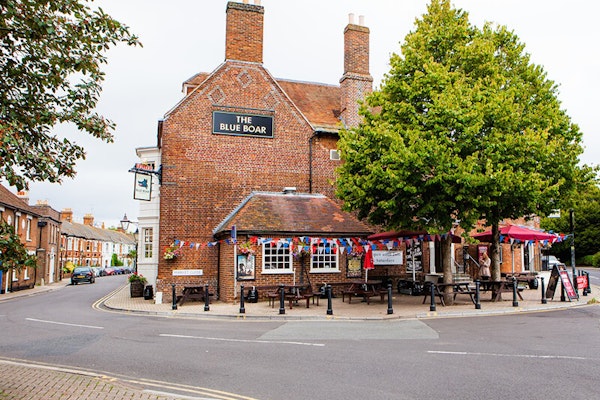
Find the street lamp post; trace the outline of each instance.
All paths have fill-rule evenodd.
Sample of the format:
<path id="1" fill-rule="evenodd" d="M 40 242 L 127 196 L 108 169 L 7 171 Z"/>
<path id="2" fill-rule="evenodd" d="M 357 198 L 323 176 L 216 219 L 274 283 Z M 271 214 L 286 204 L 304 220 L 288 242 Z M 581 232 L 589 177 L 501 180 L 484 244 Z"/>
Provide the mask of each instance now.
<path id="1" fill-rule="evenodd" d="M 139 234 L 139 230 L 136 228 L 135 232 L 133 234 L 134 239 L 135 243 L 135 249 L 134 247 L 135 255 L 133 261 L 133 270 L 136 274 L 137 273 L 138 241 Z M 132 223 L 137 225 L 137 222 L 131 221 L 128 219 L 126 213 L 125 213 L 123 218 L 120 222 L 121 227 L 126 233 L 130 225 Z"/>

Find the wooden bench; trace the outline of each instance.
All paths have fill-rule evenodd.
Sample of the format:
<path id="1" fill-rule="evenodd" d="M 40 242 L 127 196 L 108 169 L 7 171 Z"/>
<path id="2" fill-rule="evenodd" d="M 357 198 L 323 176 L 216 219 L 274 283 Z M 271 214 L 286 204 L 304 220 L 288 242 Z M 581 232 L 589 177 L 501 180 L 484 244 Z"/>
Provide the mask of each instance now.
<path id="1" fill-rule="evenodd" d="M 383 291 L 379 289 L 372 285 L 366 285 L 366 287 L 361 284 L 351 284 L 350 286 L 342 290 L 342 299 L 344 303 L 346 295 L 348 297 L 350 305 L 353 296 L 361 297 L 366 300 L 367 304 L 370 304 L 370 297 L 380 296 L 382 302 L 384 302 L 387 291 Z"/>
<path id="2" fill-rule="evenodd" d="M 185 286 L 182 295 L 179 297 L 178 295 L 178 302 L 181 307 L 186 301 L 193 300 L 205 301 L 205 290 L 204 286 Z M 212 295 L 213 297 L 213 293 L 209 293 L 209 300 Z"/>

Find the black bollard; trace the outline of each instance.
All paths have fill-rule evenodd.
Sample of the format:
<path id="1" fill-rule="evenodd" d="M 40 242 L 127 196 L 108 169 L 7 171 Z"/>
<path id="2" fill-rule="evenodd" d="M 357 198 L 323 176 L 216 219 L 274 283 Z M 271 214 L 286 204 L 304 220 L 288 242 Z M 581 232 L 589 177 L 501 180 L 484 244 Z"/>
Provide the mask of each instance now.
<path id="1" fill-rule="evenodd" d="M 481 309 L 480 298 L 480 282 L 481 281 L 477 280 L 475 282 L 475 309 Z"/>
<path id="2" fill-rule="evenodd" d="M 575 267 L 572 267 L 572 285 L 576 296 L 579 297 L 578 288 L 577 277 L 577 273 Z"/>
<path id="3" fill-rule="evenodd" d="M 285 296 L 284 285 L 282 284 L 279 285 L 280 291 L 280 303 L 279 314 L 285 314 Z"/>
<path id="4" fill-rule="evenodd" d="M 239 313 L 243 314 L 245 313 L 244 300 L 244 285 L 241 285 L 240 305 Z"/>
<path id="5" fill-rule="evenodd" d="M 388 305 L 387 314 L 393 314 L 392 297 L 392 285 L 393 284 L 389 283 L 387 289 L 388 301 Z"/>
<path id="6" fill-rule="evenodd" d="M 176 291 L 176 287 L 175 283 L 172 283 L 172 310 L 177 310 L 177 304 Z"/>
<path id="7" fill-rule="evenodd" d="M 331 285 L 327 285 L 326 288 L 327 297 L 328 301 L 327 311 L 327 315 L 333 315 L 332 304 L 332 289 Z"/>
<path id="8" fill-rule="evenodd" d="M 517 300 L 517 281 L 516 277 L 513 277 L 513 299 L 512 306 L 514 307 L 518 307 L 519 304 Z"/>
<path id="9" fill-rule="evenodd" d="M 544 277 L 540 277 L 541 281 L 541 288 L 542 294 L 541 303 L 543 304 L 547 304 L 547 301 L 545 289 Z"/>
<path id="10" fill-rule="evenodd" d="M 589 272 L 585 271 L 584 273 L 586 276 L 587 280 L 587 284 L 585 289 L 584 290 L 584 295 L 591 293 L 591 289 L 590 282 Z"/>
<path id="11" fill-rule="evenodd" d="M 430 285 L 430 311 L 434 312 L 435 310 L 436 312 L 435 295 L 435 286 L 432 282 Z"/>

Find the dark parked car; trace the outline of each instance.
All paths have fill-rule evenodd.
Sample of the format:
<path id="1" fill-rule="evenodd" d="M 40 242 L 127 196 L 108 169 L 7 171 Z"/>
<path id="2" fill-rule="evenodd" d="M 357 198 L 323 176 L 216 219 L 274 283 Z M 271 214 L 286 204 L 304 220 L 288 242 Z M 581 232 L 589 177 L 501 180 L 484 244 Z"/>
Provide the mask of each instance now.
<path id="1" fill-rule="evenodd" d="M 73 271 L 71 279 L 71 284 L 73 285 L 77 284 L 81 282 L 89 282 L 90 284 L 95 282 L 95 275 L 90 267 L 76 267 Z"/>

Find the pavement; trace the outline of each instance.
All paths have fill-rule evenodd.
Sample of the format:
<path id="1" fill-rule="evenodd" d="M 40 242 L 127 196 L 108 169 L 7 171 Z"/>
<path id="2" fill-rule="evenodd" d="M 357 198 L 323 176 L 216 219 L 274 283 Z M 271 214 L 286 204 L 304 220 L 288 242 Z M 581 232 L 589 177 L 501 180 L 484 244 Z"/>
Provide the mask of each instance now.
<path id="1" fill-rule="evenodd" d="M 472 317 L 547 311 L 582 306 L 600 302 L 600 286 L 592 285 L 592 292 L 584 297 L 579 290 L 579 300 L 570 301 L 560 301 L 560 288 L 554 297 L 543 304 L 541 290 L 523 289 L 520 293 L 524 299 L 517 298 L 515 304 L 512 293 L 505 294 L 502 301 L 492 302 L 490 293 L 481 293 L 480 309 L 476 309 L 468 295 L 457 296 L 453 305 L 443 307 L 437 300 L 433 311 L 429 298 L 423 305 L 423 296 L 413 296 L 393 293 L 391 308 L 387 300 L 382 303 L 378 298 L 372 298 L 370 304 L 356 299 L 350 304 L 339 297 L 331 299 L 331 309 L 327 299 L 319 299 L 319 306 L 311 303 L 309 309 L 301 304 L 290 309 L 286 301 L 283 314 L 277 301 L 273 307 L 263 300 L 255 303 L 245 302 L 243 309 L 240 303 L 211 302 L 206 311 L 204 302 L 189 302 L 174 309 L 171 303 L 157 303 L 154 299 L 130 298 L 129 285 L 125 285 L 97 302 L 95 308 L 113 312 L 171 317 L 209 319 L 215 318 L 237 320 L 249 319 L 282 321 L 291 320 L 358 320 L 421 319 L 459 317 Z M 146 390 L 134 382 L 85 371 L 9 359 L 0 357 L 0 400 L 25 399 L 31 400 L 46 399 L 106 399 L 160 400 L 191 399 L 237 399 L 242 397 L 220 392 L 218 396 L 188 397 Z M 0 303 L 63 288 L 68 284 L 68 279 L 64 281 L 15 292 L 0 295 Z M 547 276 L 543 281 L 548 282 Z"/>

